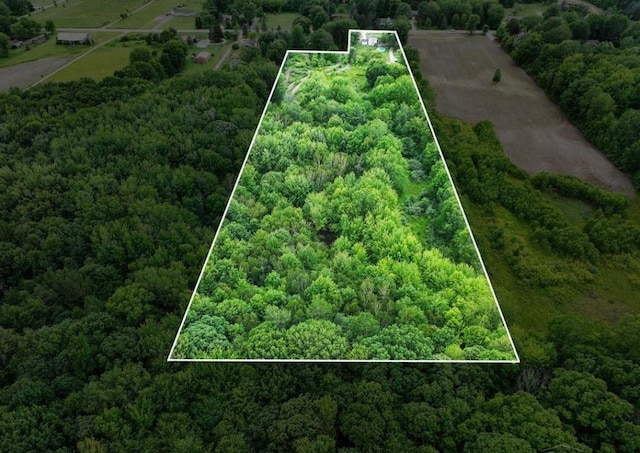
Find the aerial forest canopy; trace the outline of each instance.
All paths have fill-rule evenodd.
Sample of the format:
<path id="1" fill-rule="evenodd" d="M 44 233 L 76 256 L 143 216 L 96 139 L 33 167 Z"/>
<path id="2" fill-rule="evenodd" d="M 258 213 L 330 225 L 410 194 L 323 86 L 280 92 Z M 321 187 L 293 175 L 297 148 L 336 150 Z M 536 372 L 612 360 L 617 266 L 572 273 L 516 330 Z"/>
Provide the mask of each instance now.
<path id="1" fill-rule="evenodd" d="M 180 335 L 174 358 L 241 359 L 446 360 L 516 360 L 493 296 L 420 103 L 418 94 L 395 42 L 382 42 L 393 34 L 373 38 L 378 46 L 361 45 L 355 33 L 350 54 L 290 54 L 282 70 L 274 100 L 267 110 Z"/>
<path id="2" fill-rule="evenodd" d="M 201 75 L 180 75 L 151 83 L 131 72 L 98 83 L 88 80 L 63 84 L 47 84 L 0 94 L 0 320 L 0 449 L 3 453 L 44 452 L 313 452 L 514 452 L 567 451 L 635 453 L 640 450 L 640 310 L 638 303 L 640 264 L 639 202 L 566 177 L 555 175 L 530 176 L 507 160 L 490 122 L 473 125 L 438 116 L 429 83 L 416 72 L 418 52 L 405 48 L 447 161 L 521 357 L 520 365 L 436 364 L 203 364 L 167 363 L 166 358 L 279 67 L 247 52 L 242 64 Z M 399 2 L 362 0 L 353 3 L 380 11 Z M 283 4 L 326 8 L 338 2 L 291 0 Z M 217 4 L 244 3 L 221 0 Z"/>

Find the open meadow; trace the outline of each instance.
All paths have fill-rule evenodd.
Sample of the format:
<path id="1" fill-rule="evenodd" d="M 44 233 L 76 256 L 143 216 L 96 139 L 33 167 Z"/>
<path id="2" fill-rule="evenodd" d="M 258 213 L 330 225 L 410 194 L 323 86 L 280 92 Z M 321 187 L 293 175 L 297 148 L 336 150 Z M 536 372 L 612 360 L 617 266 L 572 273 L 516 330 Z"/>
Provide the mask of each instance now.
<path id="1" fill-rule="evenodd" d="M 65 82 L 74 80 L 78 80 L 84 77 L 88 77 L 95 80 L 99 80 L 111 75 L 116 71 L 123 68 L 129 64 L 129 55 L 133 47 L 125 47 L 119 44 L 113 46 L 107 45 L 99 48 L 85 56 L 53 75 L 49 80 L 53 82 Z"/>
<path id="2" fill-rule="evenodd" d="M 612 165 L 601 152 L 587 141 L 579 131 L 524 71 L 518 67 L 491 37 L 479 35 L 470 36 L 465 32 L 412 30 L 409 36 L 409 45 L 419 49 L 421 58 L 421 70 L 432 86 L 437 96 L 438 109 L 441 114 L 474 123 L 485 119 L 493 122 L 506 155 L 518 166 L 533 174 L 544 171 L 576 176 L 588 182 L 616 192 L 633 194 L 634 190 L 628 177 Z M 497 68 L 501 68 L 502 80 L 498 83 L 492 83 L 492 76 Z"/>
<path id="3" fill-rule="evenodd" d="M 294 20 L 300 15 L 295 13 L 279 13 L 277 14 L 267 14 L 266 17 L 267 27 L 270 28 L 277 29 L 279 25 L 282 30 L 292 30 Z"/>
<path id="4" fill-rule="evenodd" d="M 195 19 L 193 16 L 185 17 L 180 17 L 167 15 L 176 4 L 176 0 L 155 0 L 140 10 L 114 25 L 112 28 L 120 28 L 129 29 L 133 28 L 142 29 L 154 29 L 152 28 L 163 29 L 172 26 L 177 29 L 180 28 L 195 29 Z M 181 3 L 185 9 L 193 9 L 200 12 L 202 6 L 202 0 L 192 0 L 188 2 Z M 188 27 L 183 26 L 188 23 Z"/>
<path id="5" fill-rule="evenodd" d="M 43 23 L 51 19 L 57 27 L 101 27 L 120 19 L 120 14 L 133 11 L 148 2 L 145 0 L 121 0 L 117 2 L 109 2 L 97 0 L 60 0 L 57 5 L 40 12 L 33 14 L 33 19 Z"/>

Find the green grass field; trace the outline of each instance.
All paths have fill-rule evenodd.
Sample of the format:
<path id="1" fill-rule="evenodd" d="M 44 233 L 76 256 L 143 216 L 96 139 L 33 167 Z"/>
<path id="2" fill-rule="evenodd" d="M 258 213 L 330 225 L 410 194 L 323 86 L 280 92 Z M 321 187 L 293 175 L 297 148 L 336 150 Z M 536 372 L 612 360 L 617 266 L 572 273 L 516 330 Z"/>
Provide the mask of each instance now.
<path id="1" fill-rule="evenodd" d="M 162 24 L 160 28 L 165 29 L 172 27 L 178 30 L 191 30 L 195 29 L 195 17 L 172 17 L 169 21 Z"/>
<path id="2" fill-rule="evenodd" d="M 276 28 L 280 26 L 282 30 L 291 30 L 293 27 L 293 21 L 300 15 L 295 13 L 279 13 L 277 14 L 267 14 L 266 19 L 268 28 L 278 29 Z"/>
<path id="3" fill-rule="evenodd" d="M 139 0 L 120 0 L 117 2 L 111 2 L 96 0 L 58 0 L 58 7 L 53 7 L 41 12 L 31 14 L 33 19 L 43 23 L 48 20 L 52 20 L 57 27 L 101 27 L 119 19 L 121 13 L 130 12 L 143 5 L 147 1 Z"/>
<path id="4" fill-rule="evenodd" d="M 88 54 L 59 72 L 53 75 L 49 80 L 53 82 L 62 82 L 78 80 L 84 77 L 88 77 L 96 80 L 100 80 L 107 76 L 112 75 L 115 71 L 123 68 L 129 64 L 129 54 L 136 45 L 131 45 L 123 46 L 121 42 L 116 42 L 106 45 Z"/>
<path id="5" fill-rule="evenodd" d="M 62 56 L 66 56 L 77 57 L 91 49 L 93 46 L 72 46 L 56 45 L 56 39 L 53 37 L 44 43 L 32 46 L 30 50 L 27 50 L 26 46 L 16 49 L 11 49 L 8 58 L 0 60 L 0 67 L 5 67 L 17 64 L 51 57 Z M 110 32 L 97 32 L 92 34 L 96 44 L 101 43 L 118 35 Z"/>
<path id="6" fill-rule="evenodd" d="M 56 82 L 65 82 L 74 80 L 78 80 L 84 77 L 88 77 L 96 80 L 100 80 L 107 76 L 112 75 L 114 71 L 124 68 L 128 63 L 128 58 L 132 48 L 101 48 L 74 63 L 51 77 L 49 81 Z"/>
<path id="7" fill-rule="evenodd" d="M 503 208 L 497 207 L 492 216 L 482 212 L 478 206 L 463 201 L 465 209 L 499 302 L 510 328 L 517 326 L 528 331 L 544 333 L 550 320 L 557 315 L 572 313 L 591 319 L 615 323 L 626 314 L 640 314 L 637 295 L 640 290 L 640 253 L 614 257 L 603 255 L 595 265 L 560 257 L 527 240 L 531 230 L 531 226 L 515 217 Z M 514 248 L 516 244 L 520 244 L 523 255 L 530 268 L 539 270 L 547 275 L 559 277 L 556 283 L 545 287 L 525 282 L 515 276 L 505 257 L 510 254 L 508 250 Z M 589 208 L 581 202 L 571 199 L 545 195 L 549 202 L 559 208 L 568 220 L 580 227 L 584 222 L 583 215 Z M 488 240 L 490 228 L 499 226 L 504 232 L 506 247 L 500 251 L 493 248 Z M 640 214 L 638 206 L 632 204 L 627 214 L 630 219 Z M 585 282 L 583 276 L 588 276 Z"/>
<path id="8" fill-rule="evenodd" d="M 227 50 L 233 44 L 230 42 L 221 46 L 210 46 L 206 49 L 199 49 L 194 47 L 189 49 L 189 55 L 187 65 L 181 74 L 188 75 L 203 72 L 207 70 L 212 70 Z M 194 63 L 191 58 L 191 54 L 200 52 L 202 50 L 206 50 L 212 54 L 211 59 L 207 62 L 203 64 Z"/>
<path id="9" fill-rule="evenodd" d="M 55 39 L 49 39 L 49 40 L 41 44 L 36 45 L 27 50 L 26 46 L 16 49 L 11 49 L 9 53 L 9 57 L 0 60 L 0 67 L 5 67 L 17 64 L 51 57 L 71 55 L 72 56 L 76 56 L 87 50 L 87 48 L 78 46 L 73 48 L 57 45 L 55 43 Z"/>
<path id="10" fill-rule="evenodd" d="M 147 6 L 123 20 L 115 24 L 113 28 L 126 28 L 151 29 L 157 26 L 161 29 L 174 25 L 164 25 L 176 19 L 186 19 L 190 20 L 190 24 L 188 28 L 192 29 L 195 28 L 195 21 L 194 17 L 177 17 L 165 16 L 176 4 L 176 0 L 155 0 Z M 183 3 L 185 8 L 193 9 L 200 11 L 202 7 L 203 0 L 192 0 L 186 3 Z M 168 20 L 165 24 L 156 19 L 158 18 Z"/>

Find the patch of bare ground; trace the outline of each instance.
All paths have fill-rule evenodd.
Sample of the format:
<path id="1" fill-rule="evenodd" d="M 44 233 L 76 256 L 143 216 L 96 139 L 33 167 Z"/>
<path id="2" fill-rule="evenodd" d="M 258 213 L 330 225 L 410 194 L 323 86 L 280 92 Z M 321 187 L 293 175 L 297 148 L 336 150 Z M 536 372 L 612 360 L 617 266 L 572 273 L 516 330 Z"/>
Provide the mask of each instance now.
<path id="1" fill-rule="evenodd" d="M 601 151 L 589 143 L 558 107 L 491 37 L 478 34 L 471 36 L 465 32 L 412 30 L 407 43 L 420 51 L 422 75 L 427 78 L 437 94 L 437 108 L 440 114 L 473 123 L 485 120 L 492 121 L 506 154 L 516 165 L 533 174 L 543 171 L 576 176 L 585 181 L 612 191 L 633 196 L 635 192 L 629 177 L 616 168 Z M 502 77 L 500 83 L 493 83 L 492 78 L 497 67 L 501 69 Z"/>
<path id="2" fill-rule="evenodd" d="M 43 77 L 65 65 L 71 59 L 68 57 L 51 57 L 34 61 L 22 63 L 11 66 L 0 68 L 0 91 L 7 91 L 13 87 L 24 88 L 29 86 Z"/>

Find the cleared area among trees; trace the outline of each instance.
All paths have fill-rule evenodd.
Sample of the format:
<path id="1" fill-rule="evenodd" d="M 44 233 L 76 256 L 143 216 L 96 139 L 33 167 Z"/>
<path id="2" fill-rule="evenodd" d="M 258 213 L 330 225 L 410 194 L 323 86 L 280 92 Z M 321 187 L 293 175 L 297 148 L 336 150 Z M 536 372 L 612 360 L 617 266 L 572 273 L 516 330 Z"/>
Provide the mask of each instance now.
<path id="1" fill-rule="evenodd" d="M 543 171 L 575 176 L 585 181 L 613 191 L 632 195 L 634 191 L 630 179 L 613 165 L 601 152 L 587 141 L 580 132 L 524 71 L 518 67 L 491 37 L 471 36 L 463 32 L 413 30 L 409 37 L 409 44 L 419 49 L 421 56 L 421 70 L 436 92 L 438 101 L 438 110 L 441 114 L 472 122 L 489 120 L 493 123 L 506 154 L 516 165 L 533 174 Z M 502 74 L 500 84 L 492 83 L 492 75 L 499 66 Z"/>

